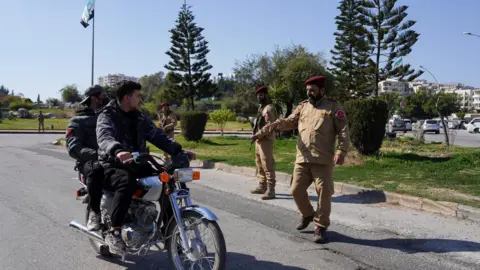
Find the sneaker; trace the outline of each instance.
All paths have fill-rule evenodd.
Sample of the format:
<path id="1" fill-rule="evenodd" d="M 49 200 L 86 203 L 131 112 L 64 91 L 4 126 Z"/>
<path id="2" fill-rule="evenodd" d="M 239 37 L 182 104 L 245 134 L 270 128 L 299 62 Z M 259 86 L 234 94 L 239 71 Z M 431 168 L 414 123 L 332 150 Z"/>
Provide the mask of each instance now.
<path id="1" fill-rule="evenodd" d="M 88 220 L 87 225 L 87 229 L 90 231 L 95 231 L 100 229 L 101 217 L 101 215 L 96 213 L 92 211 L 90 211 Z"/>
<path id="2" fill-rule="evenodd" d="M 115 254 L 122 254 L 126 251 L 126 246 L 122 239 L 121 240 L 121 235 L 119 230 L 113 230 L 115 231 L 110 231 L 105 238 L 106 243 L 109 247 L 110 253 Z"/>

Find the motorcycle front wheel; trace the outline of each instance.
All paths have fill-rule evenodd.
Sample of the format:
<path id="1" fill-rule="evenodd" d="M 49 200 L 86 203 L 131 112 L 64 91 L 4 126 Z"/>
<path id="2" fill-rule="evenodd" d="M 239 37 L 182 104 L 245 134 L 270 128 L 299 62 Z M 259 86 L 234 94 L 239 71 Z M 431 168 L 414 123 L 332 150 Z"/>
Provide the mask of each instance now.
<path id="1" fill-rule="evenodd" d="M 217 222 L 205 219 L 201 214 L 194 212 L 183 212 L 182 219 L 189 244 L 191 248 L 191 252 L 187 252 L 183 250 L 181 238 L 177 222 L 173 219 L 173 225 L 169 227 L 165 247 L 167 250 L 171 264 L 178 270 L 189 269 L 202 269 L 221 270 L 225 269 L 226 263 L 226 246 L 223 234 Z M 212 238 L 212 241 L 203 240 L 204 236 Z M 211 246 L 209 249 L 207 246 L 211 241 Z"/>

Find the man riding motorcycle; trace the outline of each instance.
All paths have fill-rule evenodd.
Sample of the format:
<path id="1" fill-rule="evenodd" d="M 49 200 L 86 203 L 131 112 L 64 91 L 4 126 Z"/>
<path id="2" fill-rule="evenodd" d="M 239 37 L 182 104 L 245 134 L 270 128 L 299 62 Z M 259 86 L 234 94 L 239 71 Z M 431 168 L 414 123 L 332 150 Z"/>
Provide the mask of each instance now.
<path id="1" fill-rule="evenodd" d="M 171 155 L 177 155 L 183 152 L 181 145 L 172 140 L 161 130 L 143 113 L 139 109 L 141 101 L 141 85 L 132 81 L 121 81 L 118 86 L 116 93 L 117 99 L 112 101 L 102 109 L 98 117 L 96 133 L 99 146 L 99 159 L 101 164 L 105 169 L 105 181 L 111 185 L 115 192 L 113 199 L 111 213 L 111 230 L 107 235 L 105 240 L 112 254 L 122 254 L 126 247 L 120 235 L 121 229 L 134 193 L 137 178 L 153 175 L 153 168 L 144 161 L 139 163 L 121 164 L 131 157 L 131 152 L 147 152 L 146 145 L 147 141 Z M 195 157 L 194 153 L 189 153 L 191 158 Z"/>
<path id="2" fill-rule="evenodd" d="M 98 161 L 98 157 L 97 153 L 98 147 L 96 135 L 96 130 L 97 116 L 94 111 L 108 103 L 108 99 L 103 88 L 98 85 L 93 85 L 86 89 L 84 96 L 86 98 L 79 103 L 87 107 L 83 109 L 77 110 L 75 116 L 69 120 L 66 133 L 67 145 L 68 152 L 71 157 L 77 160 L 78 164 L 77 168 L 86 178 L 87 191 L 90 195 L 89 206 L 91 210 L 88 218 L 87 227 L 88 230 L 96 230 L 100 229 L 101 218 L 100 211 L 100 204 L 102 193 L 102 185 L 104 177 L 104 171 Z"/>

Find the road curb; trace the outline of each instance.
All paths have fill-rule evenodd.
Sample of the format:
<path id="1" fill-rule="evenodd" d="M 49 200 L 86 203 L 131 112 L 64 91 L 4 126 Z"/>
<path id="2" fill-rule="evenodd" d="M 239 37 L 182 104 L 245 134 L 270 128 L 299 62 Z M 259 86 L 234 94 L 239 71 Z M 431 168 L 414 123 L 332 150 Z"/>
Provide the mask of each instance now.
<path id="1" fill-rule="evenodd" d="M 480 222 L 480 209 L 452 202 L 436 201 L 429 199 L 391 192 L 387 192 L 382 190 L 370 189 L 340 182 L 334 182 L 334 191 L 339 194 L 346 195 L 358 196 L 367 202 L 372 203 L 387 203 L 399 205 L 421 211 L 455 217 L 461 219 L 465 219 L 477 222 Z M 216 162 L 209 160 L 195 160 L 191 162 L 191 167 L 198 167 L 206 169 L 214 169 L 230 173 L 242 175 L 249 177 L 256 177 L 256 169 L 251 167 L 232 166 L 224 163 Z M 276 181 L 285 184 L 290 186 L 292 175 L 281 172 L 276 172 Z M 62 140 L 54 142 L 54 144 L 65 146 L 66 142 Z M 314 190 L 313 185 L 309 188 Z"/>
<path id="2" fill-rule="evenodd" d="M 340 182 L 335 182 L 334 185 L 335 192 L 344 195 L 361 196 L 366 202 L 375 203 L 380 203 L 385 202 L 390 204 L 399 205 L 421 211 L 455 217 L 462 219 L 467 219 L 473 221 L 480 222 L 480 209 L 451 202 L 439 201 L 434 201 L 429 199 L 391 192 L 387 192 L 382 190 L 370 189 L 357 186 Z M 250 177 L 256 177 L 256 169 L 249 167 L 244 167 L 232 166 L 224 163 L 197 160 L 192 162 L 192 166 L 197 166 L 206 169 L 215 169 L 230 173 L 238 174 Z M 292 175 L 281 172 L 276 172 L 277 177 L 276 181 L 289 185 L 292 178 Z M 311 185 L 310 189 L 315 189 Z"/>

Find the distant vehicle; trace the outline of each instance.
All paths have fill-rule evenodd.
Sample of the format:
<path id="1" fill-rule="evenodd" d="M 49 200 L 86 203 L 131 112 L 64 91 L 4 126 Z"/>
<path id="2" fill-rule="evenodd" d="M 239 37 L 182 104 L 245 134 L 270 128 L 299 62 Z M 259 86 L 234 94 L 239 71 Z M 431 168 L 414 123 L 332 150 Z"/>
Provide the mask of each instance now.
<path id="1" fill-rule="evenodd" d="M 398 119 L 398 118 L 396 119 L 390 119 L 387 125 L 387 128 L 388 132 L 405 131 L 405 123 L 402 119 Z"/>
<path id="2" fill-rule="evenodd" d="M 466 129 L 465 122 L 467 121 L 463 120 L 460 120 L 456 119 L 452 121 L 449 121 L 448 124 L 448 128 L 451 129 Z"/>
<path id="3" fill-rule="evenodd" d="M 439 134 L 440 132 L 440 125 L 438 121 L 436 120 L 425 120 L 425 121 L 422 126 L 423 133 L 424 132 L 435 132 L 435 134 Z"/>
<path id="4" fill-rule="evenodd" d="M 468 123 L 467 127 L 467 131 L 470 133 L 480 133 L 480 118 L 474 118 Z"/>
<path id="5" fill-rule="evenodd" d="M 412 121 L 409 119 L 403 119 L 403 120 L 405 124 L 405 129 L 408 131 L 412 131 Z"/>

